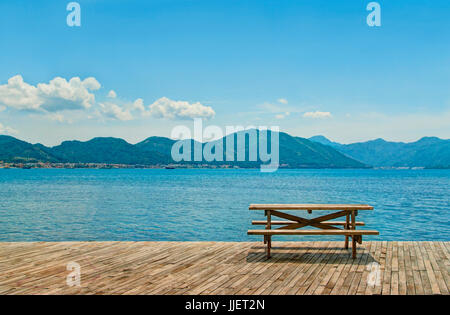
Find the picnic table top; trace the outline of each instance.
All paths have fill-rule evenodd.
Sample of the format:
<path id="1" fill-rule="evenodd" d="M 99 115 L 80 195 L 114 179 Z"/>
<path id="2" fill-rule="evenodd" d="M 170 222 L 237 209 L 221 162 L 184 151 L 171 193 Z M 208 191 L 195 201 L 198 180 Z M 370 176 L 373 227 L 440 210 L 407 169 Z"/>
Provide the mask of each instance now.
<path id="1" fill-rule="evenodd" d="M 372 206 L 365 204 L 252 204 L 249 206 L 249 210 L 373 210 Z"/>

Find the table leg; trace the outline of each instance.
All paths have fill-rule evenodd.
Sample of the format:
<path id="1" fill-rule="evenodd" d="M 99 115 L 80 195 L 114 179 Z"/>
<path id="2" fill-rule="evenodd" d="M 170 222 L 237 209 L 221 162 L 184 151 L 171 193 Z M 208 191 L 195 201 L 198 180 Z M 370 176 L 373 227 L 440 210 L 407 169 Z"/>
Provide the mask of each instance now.
<path id="1" fill-rule="evenodd" d="M 344 229 L 349 229 L 350 227 L 349 228 L 350 219 L 350 215 L 348 212 L 346 215 L 346 223 Z M 345 236 L 345 249 L 348 249 L 349 241 L 349 236 Z"/>
<path id="2" fill-rule="evenodd" d="M 271 246 L 271 237 L 269 234 L 267 237 L 267 257 L 268 259 L 272 256 L 270 254 Z M 271 229 L 271 212 L 269 209 L 267 212 L 267 222 L 266 229 L 269 230 Z"/>
<path id="3" fill-rule="evenodd" d="M 354 236 L 352 236 L 352 258 L 355 259 L 356 257 L 356 237 Z M 355 217 L 355 211 L 352 211 L 351 214 L 351 229 L 354 230 L 355 230 L 356 225 L 355 222 L 356 222 Z"/>
<path id="4" fill-rule="evenodd" d="M 267 236 L 265 235 L 264 234 L 263 239 L 264 244 L 268 243 L 267 242 Z M 266 209 L 264 212 L 265 217 L 267 218 L 267 214 L 268 212 Z M 267 223 L 266 225 L 266 230 L 267 228 Z"/>

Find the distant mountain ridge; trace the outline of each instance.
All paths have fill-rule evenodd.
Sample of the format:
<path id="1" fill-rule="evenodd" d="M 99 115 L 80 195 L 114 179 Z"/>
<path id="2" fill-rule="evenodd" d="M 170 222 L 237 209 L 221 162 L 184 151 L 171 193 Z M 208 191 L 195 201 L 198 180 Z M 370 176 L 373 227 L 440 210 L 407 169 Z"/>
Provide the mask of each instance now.
<path id="1" fill-rule="evenodd" d="M 318 136 L 315 136 L 308 138 L 308 140 L 319 143 L 326 145 L 333 146 L 342 146 L 342 144 L 335 142 L 334 142 L 330 140 L 324 136 L 320 135 L 316 135 Z"/>
<path id="2" fill-rule="evenodd" d="M 237 142 L 237 132 L 234 136 L 235 161 L 225 161 L 226 142 L 221 139 L 215 141 L 224 141 L 224 161 L 176 162 L 172 160 L 171 150 L 175 140 L 162 137 L 150 137 L 139 143 L 133 145 L 120 138 L 94 138 L 88 141 L 65 141 L 58 146 L 48 147 L 41 144 L 32 144 L 22 141 L 10 136 L 0 136 L 0 161 L 21 163 L 34 162 L 71 163 L 99 163 L 137 165 L 141 164 L 150 165 L 162 165 L 174 163 L 181 164 L 201 164 L 228 165 L 242 167 L 259 167 L 262 161 L 248 161 L 249 141 L 245 141 L 246 161 L 240 162 L 236 161 Z M 366 168 L 370 166 L 353 159 L 328 146 L 317 143 L 304 138 L 294 137 L 280 131 L 279 136 L 279 150 L 280 166 L 290 168 Z M 194 140 L 184 140 L 192 143 L 192 155 Z M 203 142 L 202 147 L 207 144 Z"/>
<path id="3" fill-rule="evenodd" d="M 308 139 L 299 137 L 294 137 L 286 133 L 280 132 L 279 137 L 280 166 L 291 168 L 364 168 L 372 166 L 377 167 L 414 167 L 437 168 L 450 168 L 450 140 L 441 139 L 436 137 L 424 137 L 417 141 L 409 143 L 399 142 L 391 142 L 380 139 L 349 144 L 341 144 L 330 140 L 323 136 L 315 136 Z M 261 161 L 248 161 L 248 139 L 246 143 L 246 162 L 226 161 L 226 145 L 224 140 L 224 161 L 174 162 L 171 156 L 171 150 L 175 140 L 163 137 L 150 137 L 134 145 L 118 138 L 94 138 L 88 141 L 65 141 L 55 147 L 48 147 L 41 144 L 31 144 L 13 137 L 0 135 L 0 161 L 11 163 L 43 162 L 58 163 L 95 163 L 141 165 L 164 165 L 173 163 L 182 164 L 198 164 L 229 165 L 241 167 L 259 167 Z M 234 134 L 235 152 L 237 151 L 237 134 Z M 195 140 L 184 140 L 191 143 L 193 149 Z"/>
<path id="4" fill-rule="evenodd" d="M 390 142 L 380 138 L 368 141 L 349 144 L 341 144 L 330 140 L 323 136 L 313 136 L 309 140 L 329 146 L 350 157 L 363 163 L 377 167 L 414 167 L 437 168 L 450 168 L 450 139 L 442 139 L 435 137 L 423 137 L 417 141 L 408 143 L 400 142 Z"/>

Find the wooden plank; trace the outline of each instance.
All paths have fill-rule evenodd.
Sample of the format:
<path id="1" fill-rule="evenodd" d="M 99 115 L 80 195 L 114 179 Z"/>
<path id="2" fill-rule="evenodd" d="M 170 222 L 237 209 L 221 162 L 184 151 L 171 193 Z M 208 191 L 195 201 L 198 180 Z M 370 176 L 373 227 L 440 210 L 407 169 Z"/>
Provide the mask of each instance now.
<path id="1" fill-rule="evenodd" d="M 387 242 L 386 254 L 385 267 L 383 275 L 382 291 L 381 294 L 385 295 L 389 295 L 391 292 L 392 269 L 392 249 L 393 243 L 391 242 Z"/>
<path id="2" fill-rule="evenodd" d="M 427 242 L 422 242 L 420 249 L 422 253 L 422 255 L 424 259 L 424 263 L 428 279 L 429 279 L 432 293 L 437 295 L 441 294 L 438 282 L 437 281 L 436 276 L 433 269 L 432 264 L 436 266 L 437 269 L 437 265 L 435 261 L 431 259 L 430 258 L 427 251 L 426 246 Z"/>
<path id="3" fill-rule="evenodd" d="M 297 295 L 312 294 L 316 286 L 320 283 L 320 278 L 321 280 L 320 274 L 327 265 L 326 261 L 327 262 L 335 249 L 335 246 L 330 242 L 325 250 L 323 250 L 321 257 L 318 263 L 312 268 L 310 270 L 305 276 L 305 280 L 302 282 L 300 287 L 296 293 Z"/>
<path id="4" fill-rule="evenodd" d="M 350 255 L 341 263 L 342 265 L 342 269 L 340 269 L 340 272 L 337 277 L 336 282 L 334 282 L 332 290 L 330 291 L 330 295 L 338 295 L 345 294 L 342 292 L 346 291 L 344 287 L 343 288 L 344 283 L 348 276 L 350 271 L 350 269 L 354 261 Z"/>
<path id="5" fill-rule="evenodd" d="M 282 225 L 293 224 L 297 223 L 297 221 L 283 220 L 278 221 L 276 220 L 272 220 L 271 223 L 273 225 Z M 329 225 L 338 225 L 343 226 L 347 223 L 344 221 L 324 221 L 320 223 L 322 224 Z M 252 225 L 266 225 L 267 223 L 267 221 L 263 220 L 253 220 L 252 223 Z M 355 221 L 356 226 L 363 226 L 366 224 L 365 223 L 361 221 L 357 221 L 356 223 Z"/>
<path id="6" fill-rule="evenodd" d="M 308 264 L 315 257 L 310 252 L 309 246 L 306 248 L 305 243 L 301 243 L 304 249 L 298 255 L 300 256 L 295 257 L 291 263 L 293 264 L 297 261 L 301 261 L 301 264 L 297 263 L 293 268 L 291 274 L 283 281 L 284 287 L 279 290 L 279 294 L 285 294 L 292 293 L 295 286 L 298 282 L 301 277 L 305 274 L 305 270 L 307 270 Z M 315 247 L 316 247 L 316 244 L 321 244 L 316 242 L 309 243 Z"/>
<path id="7" fill-rule="evenodd" d="M 404 263 L 403 262 L 405 277 L 405 284 L 406 288 L 404 294 L 409 295 L 414 295 L 415 293 L 414 280 L 412 263 L 411 262 L 410 250 L 409 243 L 407 242 L 402 242 L 402 248 Z M 403 295 L 403 290 L 402 293 Z"/>
<path id="8" fill-rule="evenodd" d="M 379 295 L 382 294 L 382 287 L 384 276 L 386 260 L 387 244 L 387 242 L 383 241 L 384 242 L 379 242 L 377 245 L 377 250 L 374 257 L 374 262 L 378 265 L 374 266 L 378 268 L 379 275 L 378 284 L 375 278 L 375 284 L 371 286 L 368 286 L 366 290 L 366 294 L 375 294 Z"/>
<path id="9" fill-rule="evenodd" d="M 252 204 L 249 206 L 249 210 L 373 210 L 372 206 L 364 204 Z"/>
<path id="10" fill-rule="evenodd" d="M 322 296 L 323 295 L 327 295 L 332 293 L 343 271 L 345 265 L 349 258 L 347 252 L 346 255 L 340 255 L 341 257 L 337 260 L 335 264 L 330 278 L 326 284 L 324 284 L 324 286 L 321 291 Z"/>
<path id="11" fill-rule="evenodd" d="M 335 270 L 335 262 L 339 259 L 340 255 L 339 254 L 342 250 L 340 242 L 334 242 L 331 252 L 327 254 L 332 256 L 331 258 L 327 257 L 328 259 L 326 264 L 324 264 L 323 268 L 320 272 L 315 278 L 314 281 L 304 293 L 305 294 L 312 294 L 317 295 L 322 294 L 325 287 Z"/>
<path id="12" fill-rule="evenodd" d="M 352 233 L 352 258 L 355 259 L 356 259 L 356 241 L 355 234 Z M 355 211 L 351 211 L 351 228 L 352 232 L 355 232 L 356 226 L 355 224 L 356 220 L 356 215 Z M 351 234 L 347 234 L 345 235 L 349 235 Z"/>
<path id="13" fill-rule="evenodd" d="M 407 244 L 409 245 L 411 260 L 413 276 L 414 281 L 415 293 L 419 295 L 423 295 L 424 294 L 423 287 L 421 279 L 419 267 L 418 260 L 415 248 L 415 244 L 411 242 L 411 243 Z"/>
<path id="14" fill-rule="evenodd" d="M 324 276 L 314 294 L 319 294 L 323 295 L 327 294 L 327 288 L 329 288 L 328 284 L 332 279 L 335 274 L 336 274 L 339 263 L 343 258 L 342 252 L 342 248 L 338 249 L 340 250 L 336 249 L 334 257 L 329 263 L 330 267 L 325 276 Z"/>
<path id="15" fill-rule="evenodd" d="M 368 242 L 363 244 L 360 248 L 361 253 L 360 254 L 360 259 L 358 264 L 356 267 L 356 273 L 351 285 L 349 289 L 349 294 L 360 295 L 364 294 L 365 288 L 367 284 L 367 276 L 369 273 L 367 266 L 369 262 L 369 257 L 371 257 L 371 248 L 372 244 L 375 246 L 375 244 Z"/>
<path id="16" fill-rule="evenodd" d="M 368 253 L 370 250 L 370 242 L 367 249 L 366 246 L 360 246 L 360 251 L 358 257 L 358 259 L 353 262 L 353 265 L 350 271 L 353 275 L 353 276 L 350 282 L 350 279 L 347 285 L 348 289 L 346 294 L 351 295 L 356 295 L 357 293 L 358 287 L 361 281 L 365 281 L 366 279 L 363 280 L 362 277 L 364 269 L 363 269 L 366 265 L 367 263 Z"/>
<path id="17" fill-rule="evenodd" d="M 350 215 L 348 212 L 346 215 L 346 220 L 344 225 L 344 229 L 348 230 L 349 228 L 350 230 Z M 348 249 L 349 243 L 349 236 L 345 236 L 345 243 L 344 245 L 345 249 Z M 356 225 L 356 222 L 355 223 Z"/>
<path id="18" fill-rule="evenodd" d="M 440 245 L 438 242 L 429 242 L 430 250 L 430 254 L 434 256 L 436 261 L 436 265 L 435 270 L 437 280 L 439 284 L 441 293 L 447 295 L 449 294 L 449 289 L 448 285 L 450 284 L 449 272 L 449 268 L 446 268 L 445 263 L 448 263 L 445 254 L 444 254 Z"/>
<path id="19" fill-rule="evenodd" d="M 270 253 L 271 247 L 271 236 L 267 234 L 266 240 L 267 244 L 267 258 L 269 258 L 271 257 Z M 267 211 L 266 212 L 267 218 L 267 222 L 266 229 L 269 230 L 271 229 L 271 212 L 273 212 L 269 210 Z"/>
<path id="20" fill-rule="evenodd" d="M 304 288 L 306 282 L 310 277 L 316 268 L 320 267 L 321 263 L 326 256 L 325 256 L 329 247 L 329 243 L 320 242 L 316 242 L 316 244 L 321 244 L 312 250 L 314 251 L 310 255 L 311 257 L 306 264 L 306 265 L 302 272 L 299 276 L 295 278 L 295 282 L 291 283 L 290 290 L 285 293 L 289 294 L 302 294 L 302 292 L 308 288 Z"/>
<path id="21" fill-rule="evenodd" d="M 421 280 L 423 287 L 424 294 L 428 294 L 426 295 L 432 294 L 432 290 L 430 281 L 428 277 L 427 271 L 424 258 L 422 255 L 421 248 L 420 250 L 421 243 L 415 241 L 414 243 L 418 261 L 419 268 L 419 272 L 421 279 Z"/>
<path id="22" fill-rule="evenodd" d="M 372 294 L 371 288 L 376 285 L 376 274 L 374 283 L 368 283 L 369 276 L 372 272 L 372 268 L 373 264 L 377 264 L 376 258 L 377 256 L 377 248 L 380 242 L 367 242 L 363 244 L 367 248 L 367 252 L 366 259 L 364 265 L 361 265 L 362 269 L 361 280 L 358 286 L 356 295 Z"/>
<path id="23" fill-rule="evenodd" d="M 398 251 L 398 243 L 399 242 L 396 241 L 392 242 L 392 250 L 391 275 L 391 283 L 390 294 L 393 295 L 399 295 L 399 272 Z"/>
<path id="24" fill-rule="evenodd" d="M 318 229 L 316 230 L 290 230 L 284 229 L 286 230 L 275 229 L 277 230 L 248 230 L 247 234 L 250 235 L 379 235 L 379 232 L 375 230 L 333 230 L 335 229 L 323 230 Z"/>

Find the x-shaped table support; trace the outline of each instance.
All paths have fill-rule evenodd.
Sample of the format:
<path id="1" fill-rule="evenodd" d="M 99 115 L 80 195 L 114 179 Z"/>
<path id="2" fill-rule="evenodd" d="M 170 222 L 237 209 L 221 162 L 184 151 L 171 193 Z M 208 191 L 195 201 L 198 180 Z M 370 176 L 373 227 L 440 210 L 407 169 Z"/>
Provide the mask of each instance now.
<path id="1" fill-rule="evenodd" d="M 356 229 L 355 217 L 357 214 L 357 210 L 345 210 L 325 215 L 310 219 L 303 218 L 286 213 L 275 210 L 265 210 L 269 211 L 271 215 L 292 221 L 298 222 L 296 223 L 289 223 L 284 226 L 278 228 L 275 230 L 293 229 L 297 229 L 302 228 L 306 226 L 311 226 L 322 229 L 337 229 L 341 230 L 348 229 Z M 333 226 L 332 224 L 324 224 L 320 222 L 337 218 L 346 216 L 346 224 L 343 229 L 337 226 Z M 359 235 L 353 236 L 357 242 L 361 244 L 362 242 L 362 237 Z M 346 248 L 348 245 L 348 237 L 346 237 Z M 350 220 L 350 215 L 351 217 L 351 223 Z"/>

